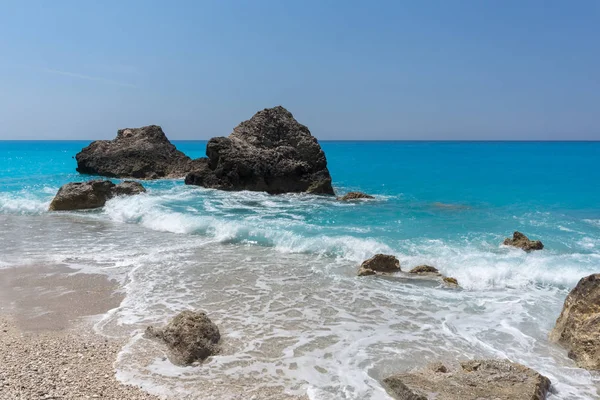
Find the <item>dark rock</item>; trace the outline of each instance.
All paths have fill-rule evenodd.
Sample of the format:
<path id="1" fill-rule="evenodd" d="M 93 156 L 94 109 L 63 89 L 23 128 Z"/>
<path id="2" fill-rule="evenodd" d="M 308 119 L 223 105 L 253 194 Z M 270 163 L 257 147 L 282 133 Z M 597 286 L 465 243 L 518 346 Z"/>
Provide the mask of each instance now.
<path id="1" fill-rule="evenodd" d="M 506 238 L 503 243 L 504 245 L 516 247 L 520 248 L 528 252 L 534 250 L 541 250 L 545 247 L 540 240 L 533 241 L 523 234 L 517 231 L 515 231 L 512 238 Z"/>
<path id="2" fill-rule="evenodd" d="M 334 195 L 325 155 L 316 138 L 312 136 L 308 128 L 296 121 L 291 113 L 283 107 L 279 106 L 258 112 L 250 119 L 239 124 L 228 137 L 217 137 L 210 140 L 207 145 L 207 158 L 197 162 L 194 171 L 186 175 L 185 184 L 195 185 L 225 190 L 239 190 L 262 191 L 274 194 L 292 192 L 304 192 Z"/>
<path id="3" fill-rule="evenodd" d="M 181 178 L 194 168 L 195 162 L 176 148 L 167 138 L 160 126 L 152 125 L 139 128 L 118 129 L 117 137 L 113 140 L 103 140 L 95 141 L 83 149 L 76 156 L 78 166 L 77 171 L 84 174 L 88 174 L 122 178 L 154 179 L 161 178 Z"/>
<path id="4" fill-rule="evenodd" d="M 106 180 L 93 180 L 85 182 L 75 182 L 66 184 L 61 187 L 52 201 L 49 208 L 52 211 L 90 209 L 103 207 L 109 198 L 119 195 L 129 195 L 138 194 L 146 191 L 142 185 L 136 182 L 127 181 L 116 185 L 110 181 Z"/>
<path id="5" fill-rule="evenodd" d="M 439 271 L 435 267 L 427 265 L 421 265 L 415 267 L 409 271 L 411 274 L 428 275 L 434 275 L 438 276 L 440 275 Z"/>
<path id="6" fill-rule="evenodd" d="M 176 316 L 163 328 L 148 327 L 146 331 L 146 336 L 152 338 L 157 338 L 166 343 L 170 350 L 173 362 L 177 364 L 189 365 L 195 362 L 204 360 L 210 356 L 218 353 L 220 349 L 218 344 L 220 339 L 220 333 L 218 328 L 208 317 L 205 313 L 186 310 L 180 313 Z"/>
<path id="7" fill-rule="evenodd" d="M 600 370 L 600 274 L 593 274 L 580 280 L 575 288 L 570 292 L 565 301 L 562 311 L 550 336 L 551 340 L 559 343 L 569 350 L 569 357 L 573 359 L 579 367 L 591 370 Z"/>
<path id="8" fill-rule="evenodd" d="M 374 197 L 370 195 L 360 192 L 350 192 L 341 197 L 336 198 L 342 201 L 347 201 L 363 199 L 374 199 Z"/>
<path id="9" fill-rule="evenodd" d="M 365 276 L 377 274 L 386 274 L 393 273 L 401 271 L 400 262 L 396 257 L 392 255 L 376 254 L 376 255 L 367 260 L 364 261 L 361 265 L 358 272 L 358 276 Z"/>
<path id="10" fill-rule="evenodd" d="M 541 400 L 545 399 L 550 387 L 550 380 L 533 370 L 522 365 L 505 360 L 475 360 L 461 363 L 459 367 L 452 369 L 438 363 L 419 371 L 395 375 L 384 379 L 384 383 L 388 391 L 399 400 L 535 400 Z"/>

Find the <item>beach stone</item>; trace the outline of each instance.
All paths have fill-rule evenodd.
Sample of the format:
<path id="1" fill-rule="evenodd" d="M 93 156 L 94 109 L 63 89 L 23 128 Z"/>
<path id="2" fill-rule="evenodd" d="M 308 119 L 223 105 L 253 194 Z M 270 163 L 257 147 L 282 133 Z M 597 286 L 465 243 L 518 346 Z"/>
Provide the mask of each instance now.
<path id="1" fill-rule="evenodd" d="M 541 241 L 537 240 L 533 241 L 529 239 L 526 235 L 522 234 L 521 232 L 515 231 L 512 238 L 506 238 L 503 243 L 504 245 L 516 247 L 520 248 L 528 252 L 534 250 L 543 250 L 544 246 Z"/>
<path id="2" fill-rule="evenodd" d="M 49 211 L 56 211 L 90 209 L 103 207 L 108 199 L 120 195 L 132 195 L 142 193 L 146 191 L 144 187 L 137 182 L 126 181 L 117 185 L 108 180 L 91 180 L 93 181 L 67 183 L 60 188 L 49 206 Z"/>
<path id="3" fill-rule="evenodd" d="M 350 192 L 341 197 L 336 198 L 341 201 L 347 201 L 363 199 L 374 199 L 374 197 L 370 195 L 360 192 Z"/>
<path id="4" fill-rule="evenodd" d="M 427 265 L 419 265 L 410 270 L 409 273 L 413 274 L 424 275 L 434 275 L 439 276 L 440 274 L 437 268 Z"/>
<path id="5" fill-rule="evenodd" d="M 383 380 L 386 390 L 400 400 L 541 400 L 545 399 L 550 387 L 550 380 L 533 370 L 522 365 L 505 360 L 474 360 L 460 363 L 457 367 L 453 368 L 437 363 L 418 371 L 393 375 Z"/>
<path id="6" fill-rule="evenodd" d="M 562 311 L 550 336 L 551 341 L 559 343 L 569 350 L 568 356 L 573 359 L 579 367 L 591 370 L 600 370 L 600 274 L 595 274 L 582 278 L 566 298 Z"/>
<path id="7" fill-rule="evenodd" d="M 250 119 L 239 124 L 228 137 L 216 137 L 209 140 L 206 152 L 208 158 L 202 159 L 195 165 L 196 169 L 185 177 L 186 184 L 226 190 L 239 190 L 262 191 L 274 194 L 294 192 L 334 195 L 325 155 L 316 138 L 312 136 L 308 128 L 298 122 L 289 111 L 282 106 L 261 110 Z"/>
<path id="8" fill-rule="evenodd" d="M 218 328 L 209 318 L 205 313 L 187 310 L 180 313 L 176 316 L 163 328 L 148 327 L 146 331 L 147 336 L 153 338 L 157 338 L 166 343 L 172 353 L 172 360 L 178 364 L 188 365 L 198 361 L 204 360 L 210 356 L 218 353 L 220 349 L 218 344 L 220 339 L 220 333 Z"/>
<path id="9" fill-rule="evenodd" d="M 195 162 L 175 147 L 168 139 L 160 126 L 152 125 L 139 128 L 128 128 L 118 130 L 116 139 L 110 140 L 101 140 L 95 141 L 80 151 L 76 156 L 78 173 L 123 178 L 152 179 L 163 178 L 180 178 L 193 169 Z"/>
<path id="10" fill-rule="evenodd" d="M 358 271 L 358 276 L 365 276 L 377 274 L 384 274 L 397 272 L 401 271 L 400 263 L 398 259 L 392 255 L 377 254 L 369 259 L 364 261 L 361 265 Z"/>

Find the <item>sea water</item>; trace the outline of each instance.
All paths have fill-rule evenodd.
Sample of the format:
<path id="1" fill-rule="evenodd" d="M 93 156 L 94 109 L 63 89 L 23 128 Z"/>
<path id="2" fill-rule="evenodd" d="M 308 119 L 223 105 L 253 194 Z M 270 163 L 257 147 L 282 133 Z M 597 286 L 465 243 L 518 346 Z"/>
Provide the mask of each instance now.
<path id="1" fill-rule="evenodd" d="M 581 277 L 600 271 L 600 143 L 549 142 L 323 142 L 336 193 L 360 190 L 376 196 L 374 200 L 344 203 L 329 197 L 300 194 L 277 195 L 249 192 L 226 192 L 183 185 L 183 180 L 146 181 L 147 194 L 111 199 L 102 210 L 48 213 L 49 203 L 62 183 L 92 179 L 76 173 L 74 155 L 90 141 L 0 142 L 0 267 L 45 263 L 70 266 L 80 271 L 107 274 L 121 282 L 126 296 L 120 307 L 104 315 L 96 327 L 101 334 L 127 339 L 116 365 L 118 378 L 156 393 L 212 399 L 264 397 L 273 388 L 273 400 L 285 394 L 307 396 L 311 399 L 388 399 L 380 380 L 391 374 L 425 366 L 428 362 L 486 358 L 506 358 L 533 368 L 552 379 L 552 399 L 597 399 L 599 375 L 577 368 L 564 349 L 547 341 L 568 292 Z M 221 327 L 223 352 L 198 367 L 173 367 L 159 345 L 142 337 L 146 325 L 161 325 L 184 308 L 203 310 Z M 394 277 L 355 277 L 359 262 L 377 253 L 395 254 L 404 272 L 419 264 L 435 265 L 443 274 L 457 278 L 461 288 L 453 290 L 436 281 Z M 515 229 L 544 242 L 545 250 L 530 253 L 500 245 Z M 180 141 L 175 145 L 191 157 L 204 156 L 206 141 Z"/>

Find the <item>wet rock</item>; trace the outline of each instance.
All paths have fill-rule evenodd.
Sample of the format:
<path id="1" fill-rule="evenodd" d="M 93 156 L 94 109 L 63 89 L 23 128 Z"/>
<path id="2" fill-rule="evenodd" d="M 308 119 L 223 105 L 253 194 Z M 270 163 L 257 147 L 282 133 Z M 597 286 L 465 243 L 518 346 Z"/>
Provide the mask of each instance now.
<path id="1" fill-rule="evenodd" d="M 160 126 L 151 125 L 139 128 L 128 128 L 118 130 L 117 137 L 112 140 L 101 140 L 93 142 L 76 155 L 77 165 L 77 171 L 84 174 L 88 174 L 122 178 L 154 179 L 161 178 L 180 178 L 193 169 L 196 162 L 177 149 L 167 138 Z"/>
<path id="2" fill-rule="evenodd" d="M 94 180 L 85 182 L 75 182 L 66 184 L 61 187 L 52 201 L 49 207 L 50 211 L 90 209 L 103 207 L 108 199 L 120 195 L 132 195 L 142 193 L 146 191 L 142 185 L 136 182 L 126 181 L 117 185 L 110 181 L 106 180 Z"/>
<path id="3" fill-rule="evenodd" d="M 370 195 L 360 192 L 350 192 L 341 197 L 336 198 L 341 201 L 347 201 L 365 199 L 374 199 L 374 197 Z"/>
<path id="4" fill-rule="evenodd" d="M 559 343 L 569 350 L 569 357 L 573 359 L 579 367 L 591 370 L 600 370 L 600 274 L 593 274 L 580 280 L 575 288 L 570 292 L 565 301 L 562 311 L 550 336 L 551 340 Z"/>
<path id="5" fill-rule="evenodd" d="M 208 317 L 205 313 L 187 310 L 180 313 L 176 316 L 163 328 L 148 327 L 146 331 L 146 336 L 159 339 L 168 345 L 172 356 L 172 361 L 178 364 L 188 365 L 198 361 L 204 360 L 210 356 L 218 353 L 220 349 L 218 344 L 220 339 L 220 333 L 218 328 Z"/>
<path id="6" fill-rule="evenodd" d="M 503 243 L 504 245 L 516 247 L 520 248 L 528 252 L 534 250 L 543 250 L 544 246 L 541 241 L 537 240 L 533 241 L 523 234 L 521 232 L 515 231 L 512 238 L 506 238 Z"/>
<path id="7" fill-rule="evenodd" d="M 458 286 L 458 280 L 452 277 L 444 277 L 443 280 L 446 284 L 451 285 Z"/>
<path id="8" fill-rule="evenodd" d="M 379 274 L 386 274 L 393 273 L 401 271 L 400 262 L 396 257 L 392 255 L 376 254 L 376 255 L 367 260 L 362 263 L 358 271 L 358 276 L 365 276 Z"/>
<path id="9" fill-rule="evenodd" d="M 186 176 L 185 183 L 224 190 L 239 190 L 262 191 L 274 194 L 293 192 L 303 192 L 334 195 L 325 155 L 316 138 L 312 136 L 308 128 L 296 121 L 291 113 L 283 107 L 279 106 L 258 112 L 250 119 L 239 124 L 228 137 L 217 137 L 210 140 L 207 145 L 207 158 L 197 162 L 195 169 Z"/>
<path id="10" fill-rule="evenodd" d="M 443 364 L 437 363 L 427 368 L 414 372 L 395 375 L 384 379 L 384 383 L 389 393 L 401 400 L 541 400 L 545 399 L 550 387 L 550 380 L 533 370 L 522 365 L 505 360 L 475 360 L 463 362 L 455 368 L 449 368 Z"/>
<path id="11" fill-rule="evenodd" d="M 437 268 L 427 265 L 419 265 L 410 270 L 409 273 L 413 274 L 424 275 L 432 275 L 439 276 L 440 274 Z"/>

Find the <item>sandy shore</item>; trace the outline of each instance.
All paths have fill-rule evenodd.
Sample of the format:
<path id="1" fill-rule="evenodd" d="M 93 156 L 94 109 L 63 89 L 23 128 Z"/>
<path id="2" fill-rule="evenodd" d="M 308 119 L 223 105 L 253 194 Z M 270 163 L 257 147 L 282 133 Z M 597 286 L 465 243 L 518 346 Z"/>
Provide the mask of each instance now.
<path id="1" fill-rule="evenodd" d="M 89 398 L 112 399 L 158 399 L 135 387 L 123 385 L 115 379 L 113 364 L 123 343 L 116 340 L 110 340 L 93 333 L 92 316 L 101 314 L 117 306 L 123 298 L 116 291 L 117 285 L 101 275 L 75 274 L 69 268 L 32 266 L 0 270 L 0 399 L 85 399 Z"/>

